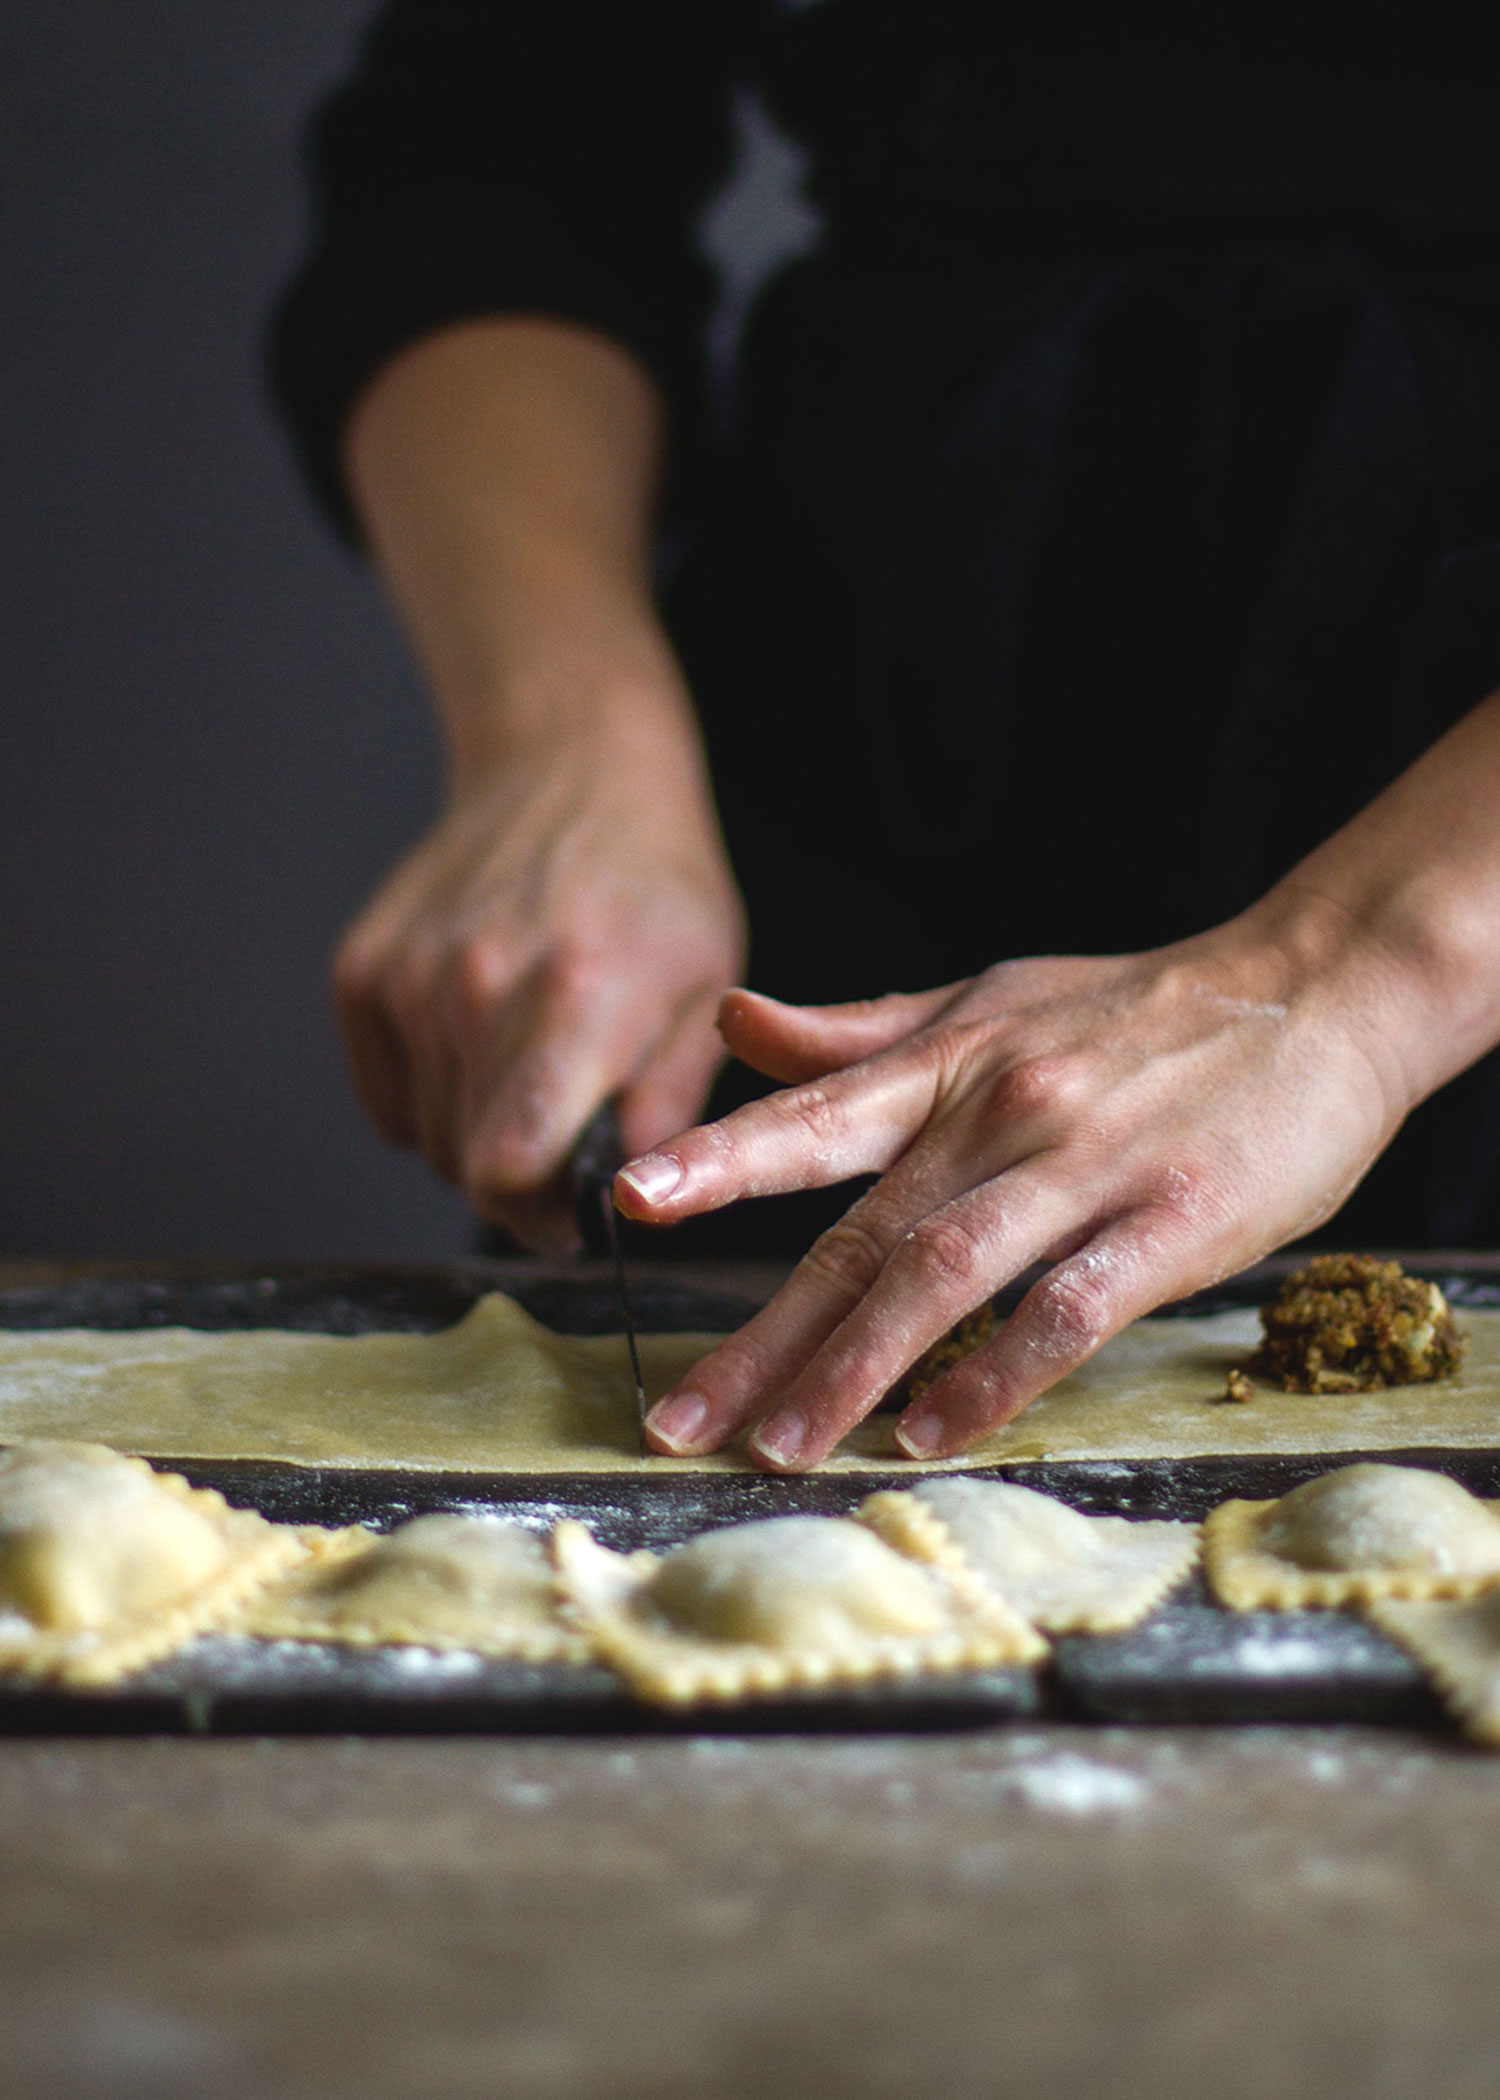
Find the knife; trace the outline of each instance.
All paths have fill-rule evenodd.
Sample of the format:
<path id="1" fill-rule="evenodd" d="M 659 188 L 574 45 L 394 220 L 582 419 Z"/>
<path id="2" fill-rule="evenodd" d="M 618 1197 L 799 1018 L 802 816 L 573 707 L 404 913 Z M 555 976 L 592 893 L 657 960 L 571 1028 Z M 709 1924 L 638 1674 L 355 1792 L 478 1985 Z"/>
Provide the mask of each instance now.
<path id="1" fill-rule="evenodd" d="M 612 1181 L 626 1157 L 615 1100 L 603 1102 L 580 1134 L 571 1156 L 570 1175 L 576 1220 L 588 1254 L 608 1257 L 612 1262 L 617 1303 L 635 1389 L 641 1456 L 649 1456 L 644 1431 L 647 1400 L 637 1344 L 636 1327 L 620 1241 L 619 1220 L 612 1200 Z"/>

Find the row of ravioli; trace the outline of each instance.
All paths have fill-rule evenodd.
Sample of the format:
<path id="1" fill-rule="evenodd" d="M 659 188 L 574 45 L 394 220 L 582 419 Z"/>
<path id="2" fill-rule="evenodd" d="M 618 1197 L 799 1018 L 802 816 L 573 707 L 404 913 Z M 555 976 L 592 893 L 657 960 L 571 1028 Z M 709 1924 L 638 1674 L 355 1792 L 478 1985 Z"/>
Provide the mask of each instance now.
<path id="1" fill-rule="evenodd" d="M 109 1685 L 209 1632 L 367 1647 L 401 1644 L 537 1662 L 605 1661 L 644 1699 L 680 1704 L 901 1676 L 1036 1664 L 1048 1653 L 1048 1634 L 1127 1632 L 1188 1576 L 1201 1556 L 1216 1599 L 1230 1609 L 1358 1608 L 1416 1655 L 1472 1734 L 1500 1744 L 1500 1510 L 1436 1471 L 1363 1463 L 1328 1472 L 1272 1502 L 1227 1501 L 1204 1524 L 1094 1516 L 1018 1484 L 944 1475 L 871 1495 L 850 1517 L 784 1516 L 714 1529 L 663 1555 L 610 1552 L 578 1522 L 559 1522 L 549 1539 L 497 1514 L 423 1515 L 388 1533 L 279 1524 L 101 1445 L 33 1440 L 0 1452 L 0 1670 L 75 1685 Z"/>

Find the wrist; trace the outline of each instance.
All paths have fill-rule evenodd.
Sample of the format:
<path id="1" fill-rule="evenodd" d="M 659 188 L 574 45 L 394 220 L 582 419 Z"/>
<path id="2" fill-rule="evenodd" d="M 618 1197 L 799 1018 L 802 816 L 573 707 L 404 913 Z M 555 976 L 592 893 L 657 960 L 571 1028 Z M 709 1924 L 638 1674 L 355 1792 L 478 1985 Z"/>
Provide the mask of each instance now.
<path id="1" fill-rule="evenodd" d="M 1264 907 L 1293 927 L 1343 924 L 1343 934 L 1324 935 L 1365 973 L 1384 984 L 1385 1025 L 1408 1075 L 1414 1101 L 1444 1083 L 1500 1041 L 1500 718 L 1500 693 L 1476 706 L 1353 819 L 1307 857 L 1269 894 Z"/>
<path id="2" fill-rule="evenodd" d="M 667 786 L 683 778 L 702 779 L 704 768 L 696 723 L 685 694 L 673 694 L 640 666 L 618 660 L 589 666 L 575 660 L 552 665 L 533 680 L 476 693 L 457 717 L 439 702 L 450 795 L 461 796 L 501 773 L 558 766 L 634 775 L 655 771 Z"/>
<path id="3" fill-rule="evenodd" d="M 1245 922 L 1280 961 L 1288 1004 L 1307 998 L 1332 1007 L 1351 1034 L 1361 1042 L 1395 1113 L 1401 1116 L 1491 1047 L 1500 1031 L 1500 966 L 1491 923 L 1483 923 L 1459 889 L 1419 868 L 1393 872 L 1343 867 L 1317 853 L 1282 880 L 1245 916 Z"/>
<path id="4" fill-rule="evenodd" d="M 560 733 L 589 736 L 619 708 L 621 693 L 682 686 L 675 659 L 645 588 L 577 549 L 533 544 L 501 561 L 483 586 L 466 591 L 461 616 L 450 617 L 432 646 L 422 650 L 445 742 L 457 763 L 548 740 Z"/>

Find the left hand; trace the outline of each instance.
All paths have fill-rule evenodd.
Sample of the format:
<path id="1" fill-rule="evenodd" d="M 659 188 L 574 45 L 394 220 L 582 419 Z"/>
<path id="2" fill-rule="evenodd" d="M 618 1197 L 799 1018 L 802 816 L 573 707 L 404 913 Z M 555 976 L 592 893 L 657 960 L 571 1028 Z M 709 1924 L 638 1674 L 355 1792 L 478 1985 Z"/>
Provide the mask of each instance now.
<path id="1" fill-rule="evenodd" d="M 732 1052 L 788 1087 L 631 1163 L 615 1185 L 622 1211 L 664 1225 L 749 1197 L 829 1185 L 872 1171 L 884 1177 L 822 1236 L 773 1300 L 654 1408 L 648 1427 L 652 1447 L 674 1455 L 714 1450 L 756 1421 L 749 1452 L 764 1467 L 795 1472 L 818 1464 L 947 1329 L 1037 1261 L 1053 1264 L 992 1341 L 948 1373 L 900 1415 L 895 1435 L 909 1457 L 948 1457 L 1002 1425 L 1138 1315 L 1234 1272 L 1331 1215 L 1372 1163 L 1427 1086 L 1415 1078 L 1424 1021 L 1389 953 L 1336 905 L 1272 897 L 1237 921 L 1164 949 L 1120 957 L 1044 958 L 1003 963 L 964 984 L 834 1009 L 791 1008 L 745 991 L 726 996 L 719 1025 Z"/>

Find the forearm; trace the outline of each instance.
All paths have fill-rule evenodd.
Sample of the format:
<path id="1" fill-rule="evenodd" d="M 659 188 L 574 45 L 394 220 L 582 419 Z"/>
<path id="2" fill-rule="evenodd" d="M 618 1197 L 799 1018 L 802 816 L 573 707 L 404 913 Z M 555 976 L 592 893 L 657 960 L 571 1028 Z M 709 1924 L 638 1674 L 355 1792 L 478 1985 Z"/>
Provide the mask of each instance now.
<path id="1" fill-rule="evenodd" d="M 1294 942 L 1357 949 L 1377 986 L 1376 1000 L 1410 1106 L 1500 1041 L 1500 693 L 1473 709 L 1358 815 L 1290 872 L 1252 916 L 1281 922 Z"/>
<path id="2" fill-rule="evenodd" d="M 662 409 L 651 381 L 627 351 L 584 329 L 544 319 L 496 318 L 449 328 L 412 346 L 378 374 L 351 416 L 344 453 L 351 492 L 379 567 L 430 682 L 458 781 L 537 744 L 600 737 L 691 773 L 698 763 L 691 711 L 650 599 L 651 530 L 662 449 Z"/>
<path id="3" fill-rule="evenodd" d="M 415 1143 L 483 1211 L 533 1246 L 564 1247 L 574 1232 L 557 1171 L 598 1102 L 615 1097 L 629 1145 L 651 1143 L 697 1116 L 723 1052 L 712 1015 L 743 964 L 743 915 L 720 840 L 692 705 L 650 598 L 650 540 L 662 417 L 650 382 L 625 350 L 562 322 L 495 319 L 446 330 L 414 345 L 380 372 L 355 410 L 347 436 L 347 477 L 371 545 L 427 674 L 450 750 L 451 806 L 389 877 L 345 937 L 335 967 L 335 987 L 357 1083 L 372 1118 L 396 1142 Z"/>

